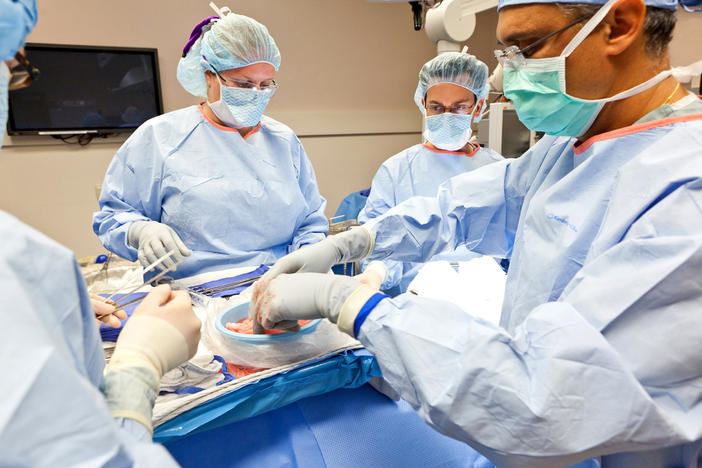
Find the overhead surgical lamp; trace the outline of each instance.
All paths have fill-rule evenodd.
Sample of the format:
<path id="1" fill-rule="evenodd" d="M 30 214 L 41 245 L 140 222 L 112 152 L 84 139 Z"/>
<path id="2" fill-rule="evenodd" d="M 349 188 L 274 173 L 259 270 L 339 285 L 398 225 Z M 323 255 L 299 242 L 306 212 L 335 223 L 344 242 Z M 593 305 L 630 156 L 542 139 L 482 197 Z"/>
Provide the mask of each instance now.
<path id="1" fill-rule="evenodd" d="M 469 39 L 475 30 L 477 13 L 497 6 L 498 0 L 423 0 L 408 2 L 412 7 L 414 29 L 419 31 L 423 27 L 428 37 L 437 44 L 437 53 L 440 54 L 445 52 L 462 50 L 461 44 Z M 366 0 L 375 3 L 394 3 L 402 2 L 406 0 Z"/>

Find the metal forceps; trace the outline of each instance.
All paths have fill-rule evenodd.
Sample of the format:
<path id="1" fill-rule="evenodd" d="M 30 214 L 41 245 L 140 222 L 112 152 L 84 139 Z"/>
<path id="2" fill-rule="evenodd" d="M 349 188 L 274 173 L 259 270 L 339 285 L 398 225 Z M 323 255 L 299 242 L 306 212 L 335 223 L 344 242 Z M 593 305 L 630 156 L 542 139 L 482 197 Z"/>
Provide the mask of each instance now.
<path id="1" fill-rule="evenodd" d="M 216 286 L 206 288 L 199 286 L 187 288 L 191 291 L 200 294 L 208 296 L 213 296 L 218 293 L 240 286 L 247 285 L 251 284 L 260 279 L 262 275 L 257 275 L 252 277 Z"/>
<path id="2" fill-rule="evenodd" d="M 183 261 L 181 260 L 171 267 L 163 270 L 158 274 L 149 280 L 142 283 L 134 287 L 122 295 L 122 297 L 126 297 L 145 286 L 157 281 L 163 277 L 169 272 L 176 269 L 176 267 Z M 148 266 L 143 270 L 142 274 L 146 274 L 162 264 L 169 257 L 174 254 L 175 250 L 171 250 Z M 118 311 L 123 309 L 127 306 L 140 301 L 144 299 L 141 297 L 121 304 L 117 303 L 117 307 L 108 313 L 98 316 L 97 319 L 99 320 Z M 109 301 L 129 284 L 130 284 L 133 278 L 132 276 L 125 283 L 109 296 L 104 299 L 104 303 Z"/>

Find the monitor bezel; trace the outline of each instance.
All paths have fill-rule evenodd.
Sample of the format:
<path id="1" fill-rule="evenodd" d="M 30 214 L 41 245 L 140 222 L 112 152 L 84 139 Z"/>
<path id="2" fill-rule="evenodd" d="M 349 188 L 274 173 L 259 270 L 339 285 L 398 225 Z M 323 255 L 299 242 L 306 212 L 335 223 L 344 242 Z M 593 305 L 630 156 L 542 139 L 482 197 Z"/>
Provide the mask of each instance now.
<path id="1" fill-rule="evenodd" d="M 160 72 L 157 48 L 132 47 L 120 46 L 103 46 L 67 44 L 26 43 L 24 47 L 31 63 L 31 48 L 51 49 L 65 51 L 123 52 L 147 54 L 152 58 L 155 78 L 154 82 L 156 99 L 157 115 L 163 114 L 163 99 L 161 87 Z M 133 132 L 137 127 L 132 128 L 118 127 L 72 128 L 15 129 L 15 125 L 11 102 L 8 98 L 8 111 L 7 132 L 9 136 L 28 135 L 72 135 L 91 134 L 100 135 Z"/>

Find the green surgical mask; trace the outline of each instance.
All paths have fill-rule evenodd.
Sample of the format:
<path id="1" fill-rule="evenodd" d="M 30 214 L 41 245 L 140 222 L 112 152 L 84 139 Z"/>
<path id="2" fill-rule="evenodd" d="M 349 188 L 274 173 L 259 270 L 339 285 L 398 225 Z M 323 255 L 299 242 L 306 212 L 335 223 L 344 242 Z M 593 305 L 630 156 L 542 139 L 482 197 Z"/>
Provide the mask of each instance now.
<path id="1" fill-rule="evenodd" d="M 566 93 L 566 59 L 599 24 L 617 0 L 609 0 L 583 27 L 564 49 L 560 56 L 540 59 L 505 60 L 503 64 L 504 70 L 503 84 L 505 97 L 513 102 L 520 121 L 531 130 L 558 136 L 580 136 L 589 129 L 606 103 L 627 98 L 642 92 L 672 75 L 679 79 L 697 74 L 702 70 L 702 60 L 687 67 L 665 70 L 647 81 L 611 97 L 592 100 L 577 98 Z"/>

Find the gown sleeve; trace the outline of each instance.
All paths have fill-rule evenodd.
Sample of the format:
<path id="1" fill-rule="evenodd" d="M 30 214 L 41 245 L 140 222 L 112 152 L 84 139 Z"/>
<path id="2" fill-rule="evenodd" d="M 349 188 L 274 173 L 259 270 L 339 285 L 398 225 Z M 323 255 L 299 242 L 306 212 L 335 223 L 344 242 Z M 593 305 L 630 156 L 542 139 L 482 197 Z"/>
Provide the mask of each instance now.
<path id="1" fill-rule="evenodd" d="M 137 259 L 137 250 L 128 243 L 127 236 L 129 228 L 134 221 L 161 221 L 161 197 L 159 192 L 160 182 L 162 178 L 162 154 L 167 154 L 167 149 L 162 147 L 154 136 L 151 128 L 145 123 L 119 149 L 109 166 L 104 179 L 99 200 L 100 210 L 93 215 L 93 229 L 105 248 L 124 258 L 134 261 Z"/>
<path id="2" fill-rule="evenodd" d="M 368 260 L 381 260 L 391 256 L 394 260 L 414 262 L 426 262 L 437 254 L 452 251 L 461 245 L 480 254 L 503 258 L 510 256 L 525 195 L 540 166 L 540 161 L 531 153 L 541 142 L 520 158 L 496 162 L 456 176 L 441 184 L 436 197 L 412 197 L 391 208 L 382 216 L 369 220 L 365 225 L 375 236 L 374 249 Z"/>
<path id="3" fill-rule="evenodd" d="M 671 446 L 680 455 L 702 437 L 702 354 L 698 351 L 702 336 L 699 318 L 702 290 L 699 274 L 702 269 L 702 188 L 697 180 L 678 188 L 637 218 L 620 242 L 587 261 L 557 300 L 536 306 L 512 332 L 473 317 L 448 303 L 404 295 L 380 302 L 361 325 L 359 339 L 377 358 L 386 381 L 436 430 L 474 446 L 501 467 L 566 466 L 596 454 L 646 451 Z M 645 466 L 634 462 L 621 466 Z"/>
<path id="4" fill-rule="evenodd" d="M 379 169 L 373 179 L 369 196 L 367 201 L 364 207 L 359 214 L 358 219 L 359 223 L 363 224 L 384 214 L 397 204 L 394 189 L 396 183 L 393 179 L 391 172 L 384 163 Z M 381 286 L 381 290 L 388 290 L 400 283 L 403 273 L 403 264 L 399 261 L 388 259 L 381 260 L 387 269 L 387 277 Z M 370 261 L 361 261 L 361 267 L 364 271 Z"/>
<path id="5" fill-rule="evenodd" d="M 148 430 L 135 421 L 115 420 L 111 417 L 101 389 L 105 360 L 90 300 L 78 266 L 71 252 L 42 235 L 0 212 L 0 231 L 3 241 L 0 251 L 0 308 L 3 312 L 3 325 L 0 329 L 0 360 L 3 370 L 0 388 L 3 400 L 0 416 L 0 451 L 3 465 L 47 467 L 56 466 L 178 466 L 163 447 L 152 442 Z"/>

